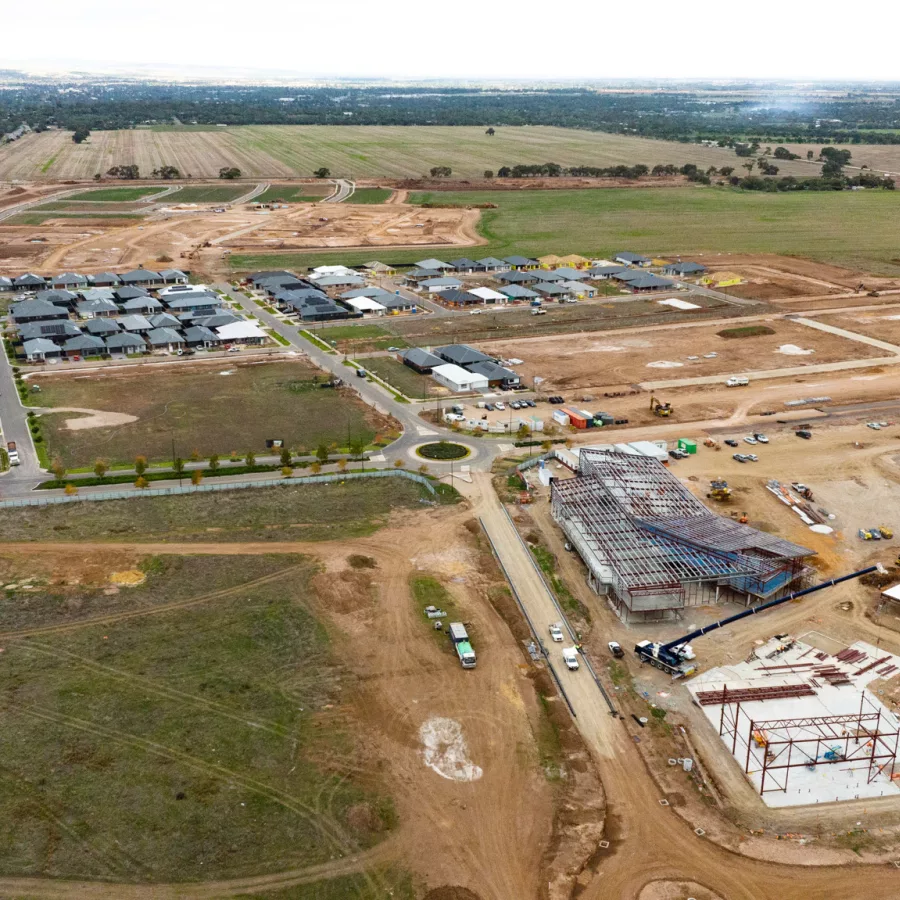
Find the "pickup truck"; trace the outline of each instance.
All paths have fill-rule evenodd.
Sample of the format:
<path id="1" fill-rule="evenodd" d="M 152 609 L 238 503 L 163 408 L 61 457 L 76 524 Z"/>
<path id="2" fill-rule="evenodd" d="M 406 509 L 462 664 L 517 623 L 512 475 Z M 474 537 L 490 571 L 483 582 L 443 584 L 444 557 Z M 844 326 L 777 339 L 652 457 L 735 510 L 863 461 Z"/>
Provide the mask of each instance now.
<path id="1" fill-rule="evenodd" d="M 16 466 L 20 465 L 20 461 L 15 441 L 10 441 L 7 445 L 8 460 L 10 466 Z"/>
<path id="2" fill-rule="evenodd" d="M 573 671 L 579 669 L 578 652 L 575 646 L 563 649 L 562 653 L 564 661 L 568 669 Z"/>
<path id="3" fill-rule="evenodd" d="M 549 632 L 551 637 L 554 642 L 562 642 L 564 638 L 560 622 L 549 625 Z"/>

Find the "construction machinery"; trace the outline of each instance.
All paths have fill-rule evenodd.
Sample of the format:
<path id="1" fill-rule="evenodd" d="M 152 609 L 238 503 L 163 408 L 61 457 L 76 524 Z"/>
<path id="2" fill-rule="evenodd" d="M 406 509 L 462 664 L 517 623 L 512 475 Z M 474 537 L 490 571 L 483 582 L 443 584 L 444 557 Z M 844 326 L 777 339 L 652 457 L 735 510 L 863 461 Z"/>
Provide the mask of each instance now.
<path id="1" fill-rule="evenodd" d="M 716 479 L 710 481 L 710 490 L 707 497 L 719 502 L 727 502 L 731 500 L 732 494 L 727 482 L 722 479 Z"/>
<path id="2" fill-rule="evenodd" d="M 877 571 L 881 574 L 886 574 L 886 570 L 879 563 L 840 577 L 790 593 L 781 598 L 764 603 L 695 630 L 687 634 L 665 643 L 653 642 L 646 640 L 639 642 L 634 649 L 641 662 L 645 662 L 675 677 L 690 675 L 696 670 L 694 666 L 685 662 L 695 656 L 689 642 L 711 631 L 729 625 L 742 619 L 768 610 L 798 598 Z"/>
<path id="3" fill-rule="evenodd" d="M 707 437 L 703 442 L 706 447 L 719 451 L 721 450 L 721 445 L 715 439 L 711 437 Z"/>
<path id="4" fill-rule="evenodd" d="M 650 409 L 657 417 L 670 417 L 674 411 L 671 403 L 664 403 L 651 395 L 650 402 Z"/>
<path id="5" fill-rule="evenodd" d="M 892 539 L 894 535 L 893 530 L 889 527 L 881 525 L 878 529 L 884 539 Z"/>

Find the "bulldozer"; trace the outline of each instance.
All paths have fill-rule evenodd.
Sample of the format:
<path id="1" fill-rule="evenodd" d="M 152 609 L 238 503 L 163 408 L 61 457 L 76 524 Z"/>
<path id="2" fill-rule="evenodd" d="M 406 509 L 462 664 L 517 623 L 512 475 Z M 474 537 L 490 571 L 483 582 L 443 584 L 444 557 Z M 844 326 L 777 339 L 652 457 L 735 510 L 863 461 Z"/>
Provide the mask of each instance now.
<path id="1" fill-rule="evenodd" d="M 673 411 L 674 411 L 671 403 L 663 403 L 651 395 L 650 402 L 650 409 L 657 417 L 670 417 Z"/>
<path id="2" fill-rule="evenodd" d="M 710 490 L 706 497 L 719 502 L 728 502 L 731 498 L 731 491 L 726 481 L 722 479 L 715 479 L 710 482 Z"/>
<path id="3" fill-rule="evenodd" d="M 711 437 L 707 437 L 704 441 L 704 446 L 713 449 L 717 451 L 721 451 L 721 445 L 715 439 Z"/>

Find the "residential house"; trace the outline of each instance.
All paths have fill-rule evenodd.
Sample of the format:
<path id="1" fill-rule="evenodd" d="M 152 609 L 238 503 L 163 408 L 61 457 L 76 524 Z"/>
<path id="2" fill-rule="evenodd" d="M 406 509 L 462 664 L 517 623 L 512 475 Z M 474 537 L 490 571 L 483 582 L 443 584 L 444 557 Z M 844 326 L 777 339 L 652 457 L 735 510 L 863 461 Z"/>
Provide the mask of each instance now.
<path id="1" fill-rule="evenodd" d="M 38 291 L 35 295 L 35 299 L 42 300 L 64 308 L 68 310 L 74 309 L 76 303 L 81 299 L 79 295 L 70 291 L 63 289 L 58 290 L 44 290 Z"/>
<path id="2" fill-rule="evenodd" d="M 111 355 L 128 355 L 146 352 L 147 348 L 146 342 L 140 335 L 126 332 L 119 332 L 119 333 L 111 335 L 106 338 L 106 344 L 107 352 Z"/>
<path id="3" fill-rule="evenodd" d="M 472 363 L 484 361 L 493 361 L 491 357 L 467 345 L 457 344 L 435 348 L 432 352 L 446 362 L 462 367 L 464 367 Z"/>
<path id="4" fill-rule="evenodd" d="M 652 259 L 633 252 L 626 251 L 622 251 L 615 254 L 613 261 L 626 265 L 639 267 L 643 268 L 652 265 Z"/>
<path id="5" fill-rule="evenodd" d="M 79 336 L 82 332 L 75 323 L 67 320 L 62 320 L 29 322 L 17 326 L 17 333 L 20 341 L 25 341 L 40 338 L 45 338 L 61 344 L 72 337 Z"/>
<path id="6" fill-rule="evenodd" d="M 439 277 L 425 280 L 419 283 L 419 287 L 423 288 L 432 294 L 451 289 L 458 289 L 462 288 L 462 282 L 458 279 L 451 277 Z"/>
<path id="7" fill-rule="evenodd" d="M 162 280 L 159 273 L 145 269 L 136 269 L 125 273 L 120 276 L 123 285 L 129 286 L 150 287 L 161 284 Z"/>
<path id="8" fill-rule="evenodd" d="M 480 298 L 486 305 L 505 304 L 509 298 L 504 294 L 490 288 L 483 287 L 469 289 L 469 293 Z"/>
<path id="9" fill-rule="evenodd" d="M 41 276 L 36 275 L 32 273 L 26 273 L 13 279 L 13 284 L 14 290 L 39 290 L 47 287 L 46 279 Z"/>
<path id="10" fill-rule="evenodd" d="M 268 336 L 264 330 L 254 323 L 244 320 L 217 327 L 215 331 L 221 341 L 233 344 L 237 343 L 244 344 L 261 344 L 267 340 Z"/>
<path id="11" fill-rule="evenodd" d="M 13 290 L 13 283 L 12 279 L 4 276 L 0 276 L 0 292 L 8 292 Z"/>
<path id="12" fill-rule="evenodd" d="M 479 273 L 485 271 L 485 266 L 474 260 L 467 258 L 459 258 L 450 261 L 450 266 L 458 273 Z"/>
<path id="13" fill-rule="evenodd" d="M 484 301 L 479 297 L 470 292 L 452 288 L 437 292 L 434 296 L 444 305 L 455 308 L 463 308 L 475 305 L 482 305 Z"/>
<path id="14" fill-rule="evenodd" d="M 588 299 L 593 298 L 596 294 L 596 288 L 584 282 L 578 281 L 563 281 L 558 284 L 569 289 L 571 295 L 579 299 Z"/>
<path id="15" fill-rule="evenodd" d="M 363 297 L 374 299 L 384 295 L 390 295 L 390 292 L 382 288 L 375 286 L 366 286 L 353 288 L 339 295 L 339 300 L 348 300 Z"/>
<path id="16" fill-rule="evenodd" d="M 613 265 L 611 266 L 597 266 L 589 268 L 585 273 L 591 280 L 607 280 L 612 279 L 623 272 L 631 271 L 623 266 Z"/>
<path id="17" fill-rule="evenodd" d="M 634 292 L 647 292 L 661 290 L 672 290 L 675 286 L 674 282 L 669 279 L 661 277 L 651 273 L 646 273 L 637 278 L 627 281 L 626 286 Z"/>
<path id="18" fill-rule="evenodd" d="M 82 301 L 76 304 L 76 310 L 79 317 L 87 319 L 98 317 L 118 315 L 120 309 L 112 299 L 99 298 L 95 299 Z"/>
<path id="19" fill-rule="evenodd" d="M 410 348 L 402 354 L 402 363 L 420 374 L 431 374 L 433 367 L 442 365 L 445 362 L 439 357 L 421 348 Z"/>
<path id="20" fill-rule="evenodd" d="M 563 299 L 571 295 L 571 290 L 557 283 L 540 282 L 532 285 L 532 289 L 544 297 L 550 299 Z"/>
<path id="21" fill-rule="evenodd" d="M 342 301 L 347 305 L 356 311 L 364 315 L 369 315 L 382 316 L 386 314 L 387 308 L 376 300 L 368 297 L 357 297 Z"/>
<path id="22" fill-rule="evenodd" d="M 181 325 L 180 321 L 170 313 L 161 313 L 149 316 L 149 322 L 150 328 L 142 329 L 137 329 L 147 331 L 158 328 L 173 328 L 178 329 Z"/>
<path id="23" fill-rule="evenodd" d="M 183 285 L 188 283 L 188 276 L 180 270 L 172 269 L 164 269 L 159 272 L 160 280 L 166 285 Z"/>
<path id="24" fill-rule="evenodd" d="M 275 276 L 262 280 L 256 284 L 257 290 L 263 291 L 270 297 L 275 295 L 284 290 L 288 290 L 309 289 L 314 288 L 314 283 L 294 276 Z"/>
<path id="25" fill-rule="evenodd" d="M 522 270 L 538 268 L 539 264 L 537 260 L 518 255 L 514 255 L 509 257 L 505 258 L 505 262 L 511 269 Z"/>
<path id="26" fill-rule="evenodd" d="M 585 271 L 569 267 L 561 267 L 553 270 L 553 274 L 557 275 L 560 279 L 569 281 L 574 280 L 578 281 L 586 277 Z M 545 280 L 550 280 L 545 277 Z"/>
<path id="27" fill-rule="evenodd" d="M 436 270 L 443 272 L 454 269 L 453 265 L 434 258 L 428 258 L 430 259 L 421 260 L 413 264 L 421 269 L 427 269 Z"/>
<path id="28" fill-rule="evenodd" d="M 277 308 L 281 310 L 290 310 L 295 308 L 294 304 L 308 300 L 313 297 L 323 299 L 329 299 L 325 293 L 318 289 L 314 289 L 305 288 L 303 289 L 291 289 L 280 291 L 274 295 L 273 300 Z"/>
<path id="29" fill-rule="evenodd" d="M 467 365 L 468 371 L 487 378 L 489 387 L 499 387 L 505 389 L 511 388 L 519 384 L 521 380 L 516 373 L 492 361 L 482 361 Z"/>
<path id="30" fill-rule="evenodd" d="M 458 393 L 474 391 L 486 391 L 488 387 L 488 379 L 482 375 L 471 372 L 454 364 L 447 363 L 433 367 L 431 375 L 437 382 L 454 393 Z"/>
<path id="31" fill-rule="evenodd" d="M 121 303 L 141 297 L 148 297 L 149 293 L 146 289 L 136 286 L 123 286 L 116 288 L 115 293 L 117 301 Z"/>
<path id="32" fill-rule="evenodd" d="M 246 282 L 256 286 L 261 282 L 270 279 L 280 277 L 291 279 L 295 279 L 298 277 L 293 273 L 283 270 L 269 270 L 257 272 L 247 276 Z"/>
<path id="33" fill-rule="evenodd" d="M 372 275 L 387 276 L 393 275 L 395 273 L 395 269 L 389 265 L 376 260 L 365 263 L 359 267 L 359 268 Z"/>
<path id="34" fill-rule="evenodd" d="M 163 304 L 158 300 L 149 296 L 139 296 L 125 301 L 120 304 L 121 311 L 125 314 L 139 314 L 148 316 L 160 313 L 163 309 Z"/>
<path id="35" fill-rule="evenodd" d="M 381 304 L 387 308 L 389 314 L 394 315 L 406 312 L 411 312 L 415 313 L 417 310 L 417 303 L 413 300 L 406 297 L 400 294 L 386 294 L 384 295 L 379 295 L 375 298 Z"/>
<path id="36" fill-rule="evenodd" d="M 81 289 L 75 297 L 75 302 L 88 301 L 102 299 L 116 301 L 116 295 L 114 289 L 107 287 Z M 70 292 L 66 291 L 60 293 L 69 294 Z M 55 294 L 61 292 L 46 292 Z"/>
<path id="37" fill-rule="evenodd" d="M 9 309 L 9 316 L 11 320 L 17 323 L 38 321 L 68 319 L 68 310 L 45 300 L 29 299 L 12 304 Z"/>
<path id="38" fill-rule="evenodd" d="M 58 358 L 62 355 L 62 351 L 59 346 L 49 339 L 43 338 L 36 338 L 24 342 L 23 349 L 27 361 L 32 362 L 42 362 L 49 358 Z"/>
<path id="39" fill-rule="evenodd" d="M 185 346 L 185 340 L 177 331 L 171 328 L 163 327 L 150 330 L 146 335 L 146 339 L 152 350 L 157 351 L 177 352 L 179 350 L 183 350 Z"/>
<path id="40" fill-rule="evenodd" d="M 199 347 L 206 348 L 210 348 L 218 346 L 221 342 L 221 338 L 213 331 L 207 327 L 198 325 L 194 325 L 184 329 L 184 336 L 188 346 L 195 348 Z"/>
<path id="41" fill-rule="evenodd" d="M 501 288 L 501 292 L 508 300 L 515 301 L 529 301 L 541 297 L 538 293 L 521 285 L 514 284 Z"/>
<path id="42" fill-rule="evenodd" d="M 53 289 L 59 289 L 76 290 L 90 287 L 89 280 L 87 276 L 75 273 L 67 272 L 50 279 L 50 287 Z"/>
<path id="43" fill-rule="evenodd" d="M 533 284 L 542 281 L 538 274 L 528 271 L 520 271 L 514 270 L 501 272 L 496 275 L 497 280 L 505 284 Z"/>
<path id="44" fill-rule="evenodd" d="M 428 269 L 418 268 L 407 271 L 404 276 L 405 283 L 415 285 L 416 283 L 426 279 L 443 277 L 444 272 L 437 269 Z"/>
<path id="45" fill-rule="evenodd" d="M 192 325 L 196 325 L 212 329 L 235 322 L 242 321 L 239 317 L 228 311 L 221 311 L 211 316 L 200 317 L 193 320 Z M 155 319 L 150 320 L 155 324 Z M 158 319 L 163 317 L 154 317 Z"/>
<path id="46" fill-rule="evenodd" d="M 145 316 L 138 314 L 134 314 L 121 317 L 118 321 L 122 330 L 124 331 L 142 334 L 147 334 L 153 330 L 157 330 Z"/>
<path id="47" fill-rule="evenodd" d="M 504 260 L 493 257 L 488 257 L 477 260 L 478 265 L 482 266 L 484 272 L 494 272 L 503 270 L 508 268 L 507 264 Z"/>
<path id="48" fill-rule="evenodd" d="M 85 324 L 84 329 L 86 333 L 96 336 L 106 337 L 112 334 L 119 333 L 121 329 L 117 320 L 106 317 L 90 318 Z"/>
<path id="49" fill-rule="evenodd" d="M 308 321 L 326 321 L 350 318 L 354 316 L 345 308 L 329 298 L 324 296 L 310 294 L 299 298 L 287 300 L 285 305 L 288 310 L 296 312 L 301 320 Z"/>
<path id="50" fill-rule="evenodd" d="M 679 277 L 690 276 L 699 276 L 705 274 L 708 268 L 698 263 L 689 261 L 666 264 L 662 270 L 663 274 Z"/>
<path id="51" fill-rule="evenodd" d="M 324 288 L 346 288 L 365 285 L 365 278 L 356 272 L 344 275 L 330 275 L 318 276 L 312 280 L 317 287 Z"/>
<path id="52" fill-rule="evenodd" d="M 89 283 L 95 287 L 115 287 L 121 284 L 121 280 L 117 274 L 110 272 L 104 272 L 97 274 L 88 276 Z"/>
<path id="53" fill-rule="evenodd" d="M 71 338 L 64 343 L 62 348 L 64 353 L 67 357 L 77 357 L 100 356 L 105 355 L 106 351 L 106 343 L 102 337 L 90 335 L 83 334 Z"/>
<path id="54" fill-rule="evenodd" d="M 220 309 L 220 299 L 215 293 L 202 293 L 180 295 L 176 297 L 165 297 L 165 303 L 169 312 L 180 313 L 188 311 L 210 315 L 214 313 Z"/>

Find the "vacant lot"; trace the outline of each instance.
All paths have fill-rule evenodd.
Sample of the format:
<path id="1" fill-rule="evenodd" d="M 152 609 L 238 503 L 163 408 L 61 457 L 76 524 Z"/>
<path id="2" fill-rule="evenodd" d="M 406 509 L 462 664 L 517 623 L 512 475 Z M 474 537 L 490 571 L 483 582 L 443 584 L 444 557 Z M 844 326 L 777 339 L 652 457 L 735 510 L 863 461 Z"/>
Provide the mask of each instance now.
<path id="1" fill-rule="evenodd" d="M 357 188 L 350 198 L 349 202 L 357 204 L 377 204 L 384 203 L 391 195 L 392 191 L 388 189 L 378 188 Z"/>
<path id="2" fill-rule="evenodd" d="M 134 201 L 164 192 L 168 187 L 159 185 L 153 186 L 146 186 L 99 188 L 72 195 L 67 199 L 73 201 L 109 202 L 121 202 Z"/>
<path id="3" fill-rule="evenodd" d="M 357 358 L 357 361 L 367 369 L 384 380 L 406 396 L 415 399 L 426 399 L 435 394 L 442 392 L 430 376 L 419 374 L 393 357 L 385 356 L 383 357 Z"/>
<path id="4" fill-rule="evenodd" d="M 60 220 L 72 219 L 74 223 L 82 226 L 95 225 L 105 228 L 111 228 L 121 224 L 131 224 L 141 219 L 142 215 L 117 213 L 106 215 L 99 211 L 91 212 L 46 211 L 48 212 L 32 212 L 20 213 L 5 220 L 5 225 L 14 225 L 37 226 L 53 224 Z"/>
<path id="5" fill-rule="evenodd" d="M 309 484 L 285 482 L 284 486 L 205 493 L 187 496 L 152 497 L 5 510 L 0 523 L 0 533 L 4 540 L 63 541 L 105 540 L 157 541 L 248 541 L 319 540 L 372 533 L 391 509 L 417 507 L 426 490 L 405 478 L 393 477 L 335 483 Z"/>
<path id="6" fill-rule="evenodd" d="M 816 320 L 831 325 L 870 337 L 900 345 L 900 311 L 895 307 L 882 313 L 866 312 L 816 316 Z"/>
<path id="7" fill-rule="evenodd" d="M 328 181 L 321 183 L 283 184 L 273 184 L 261 194 L 254 198 L 254 202 L 260 203 L 279 202 L 289 203 L 316 202 L 333 193 L 334 185 Z"/>
<path id="8" fill-rule="evenodd" d="M 392 346 L 407 347 L 407 342 L 396 336 L 392 330 L 378 325 L 366 324 L 349 326 L 336 326 L 317 329 L 316 333 L 320 338 L 329 342 L 334 342 L 340 352 L 350 355 L 388 349 Z"/>
<path id="9" fill-rule="evenodd" d="M 250 189 L 249 185 L 233 184 L 229 185 L 199 185 L 183 187 L 165 199 L 173 204 L 184 203 L 205 203 L 228 202 L 247 193 Z"/>
<path id="10" fill-rule="evenodd" d="M 237 166 L 245 176 L 274 178 L 309 177 L 322 165 L 342 177 L 422 177 L 433 166 L 450 166 L 455 176 L 480 179 L 487 168 L 494 171 L 505 165 L 555 162 L 562 165 L 673 164 L 695 163 L 702 168 L 739 164 L 732 150 L 554 127 L 502 127 L 489 137 L 481 127 L 325 126 L 281 126 L 263 125 L 205 129 L 128 130 L 92 133 L 88 142 L 73 144 L 70 132 L 52 131 L 29 135 L 0 149 L 0 180 L 90 178 L 116 164 L 137 164 L 145 176 L 161 164 L 175 165 L 186 177 L 215 178 L 222 166 Z M 820 167 L 801 162 L 779 163 L 781 174 L 817 175 Z"/>
<path id="11" fill-rule="evenodd" d="M 7 631 L 1 663 L 5 722 L 0 741 L 4 762 L 0 790 L 4 874 L 147 882 L 192 881 L 245 876 L 313 865 L 358 852 L 380 841 L 395 824 L 395 813 L 375 771 L 368 771 L 353 717 L 352 682 L 310 605 L 316 601 L 315 561 L 301 556 L 147 558 L 145 583 L 109 596 L 108 588 L 52 584 L 37 605 L 26 591 L 8 591 L 8 602 L 22 610 L 15 629 L 33 632 L 27 641 Z M 327 713 L 334 703 L 341 705 L 341 716 Z"/>
<path id="12" fill-rule="evenodd" d="M 535 375 L 545 378 L 544 391 L 557 391 L 629 384 L 661 379 L 716 375 L 726 376 L 734 372 L 782 368 L 845 360 L 884 357 L 885 351 L 784 320 L 765 321 L 774 334 L 727 338 L 717 336 L 724 326 L 716 325 L 647 331 L 639 333 L 541 338 L 525 341 L 497 341 L 478 345 L 484 352 L 501 357 L 515 356 L 525 361 L 515 369 L 529 381 Z M 713 358 L 703 358 L 710 353 L 718 354 Z"/>
<path id="13" fill-rule="evenodd" d="M 41 419 L 51 456 L 59 456 L 68 467 L 91 465 L 98 456 L 112 462 L 131 462 L 139 454 L 153 461 L 171 461 L 173 438 L 176 454 L 184 458 L 239 452 L 264 453 L 266 439 L 283 439 L 290 448 L 315 448 L 319 443 L 347 445 L 348 434 L 371 442 L 377 433 L 386 433 L 390 423 L 362 404 L 352 393 L 320 388 L 321 372 L 300 362 L 252 363 L 218 363 L 174 367 L 131 368 L 87 375 L 38 376 L 33 380 L 43 388 L 38 401 L 45 407 L 62 407 L 126 413 L 137 420 L 120 426 L 71 430 L 67 423 L 83 414 L 62 412 L 44 414 Z"/>

